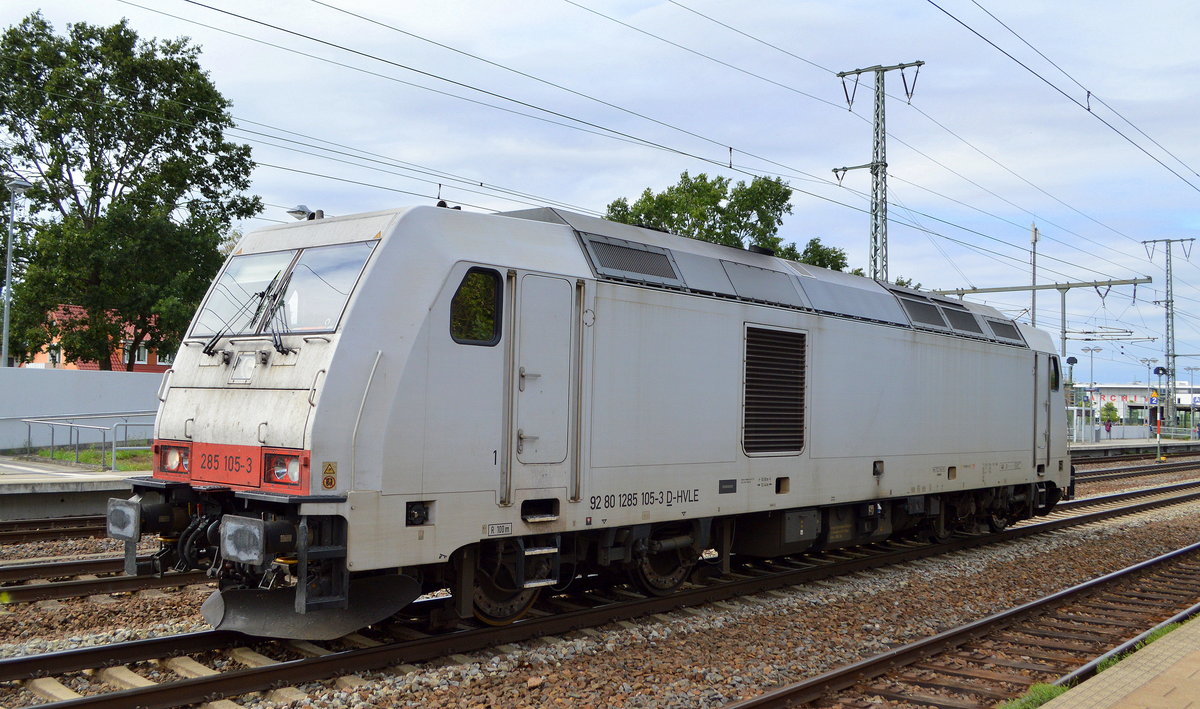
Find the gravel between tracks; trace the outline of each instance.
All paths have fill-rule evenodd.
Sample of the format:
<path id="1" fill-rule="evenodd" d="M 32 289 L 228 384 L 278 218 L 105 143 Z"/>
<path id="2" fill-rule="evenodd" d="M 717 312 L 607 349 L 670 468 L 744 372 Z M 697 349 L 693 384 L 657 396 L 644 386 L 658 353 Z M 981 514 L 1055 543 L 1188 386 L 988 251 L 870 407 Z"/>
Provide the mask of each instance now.
<path id="1" fill-rule="evenodd" d="M 1189 504 L 1001 545 L 769 593 L 694 610 L 621 623 L 553 639 L 520 644 L 515 652 L 476 652 L 464 664 L 429 663 L 412 672 L 364 672 L 368 683 L 352 691 L 335 690 L 323 682 L 303 686 L 309 700 L 279 705 L 260 698 L 244 698 L 238 702 L 250 707 L 305 706 L 539 707 L 549 705 L 581 707 L 714 707 L 775 685 L 792 682 L 1030 600 L 1200 539 L 1200 504 Z M 191 592 L 164 598 L 133 597 L 117 605 L 98 606 L 115 612 L 95 624 L 96 605 L 74 600 L 81 607 L 58 616 L 30 617 L 19 622 L 0 614 L 0 639 L 30 638 L 0 646 L 0 657 L 113 640 L 114 633 L 88 634 L 85 629 L 123 624 L 132 638 L 201 629 L 195 609 L 205 595 Z M 36 635 L 35 627 L 61 622 L 62 633 Z"/>

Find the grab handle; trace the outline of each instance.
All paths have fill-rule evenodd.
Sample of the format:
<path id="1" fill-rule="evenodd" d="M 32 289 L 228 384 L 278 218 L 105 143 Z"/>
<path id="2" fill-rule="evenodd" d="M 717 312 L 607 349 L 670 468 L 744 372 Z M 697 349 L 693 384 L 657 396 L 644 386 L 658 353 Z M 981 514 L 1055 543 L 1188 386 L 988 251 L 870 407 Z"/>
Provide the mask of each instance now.
<path id="1" fill-rule="evenodd" d="M 326 373 L 326 369 L 320 369 L 314 376 L 314 378 L 308 394 L 308 402 L 312 407 L 316 407 L 315 398 L 316 400 L 318 380 L 322 375 Z"/>
<path id="2" fill-rule="evenodd" d="M 157 397 L 160 402 L 165 402 L 166 392 L 167 386 L 175 370 L 173 368 L 169 368 L 164 375 L 158 392 Z"/>

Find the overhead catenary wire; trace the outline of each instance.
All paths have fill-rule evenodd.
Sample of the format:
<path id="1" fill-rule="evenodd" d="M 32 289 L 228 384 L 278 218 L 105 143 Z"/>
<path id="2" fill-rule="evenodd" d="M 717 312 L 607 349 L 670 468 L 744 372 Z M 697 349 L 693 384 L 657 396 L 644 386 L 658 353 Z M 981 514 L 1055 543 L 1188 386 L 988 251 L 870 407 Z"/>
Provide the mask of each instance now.
<path id="1" fill-rule="evenodd" d="M 861 210 L 860 210 L 858 211 L 863 211 Z M 835 200 L 834 201 L 835 203 Z"/>
<path id="2" fill-rule="evenodd" d="M 643 144 L 659 147 L 663 147 L 668 151 L 687 156 L 714 165 L 725 167 L 725 163 L 720 161 L 693 154 L 683 150 L 672 148 L 667 148 L 664 146 L 659 146 L 651 141 L 645 141 L 624 133 L 625 137 L 630 137 Z M 835 204 L 846 206 L 867 214 L 867 210 L 840 202 L 840 201 L 803 189 L 792 187 L 793 191 L 820 199 Z M 269 27 L 276 28 L 275 25 L 250 18 L 246 18 L 235 13 L 232 13 L 208 6 L 195 0 L 184 0 L 184 2 L 216 10 L 240 19 L 242 19 Z M 384 58 L 379 58 L 374 55 L 358 50 L 347 50 L 365 57 L 375 58 L 386 63 L 394 64 L 402 68 L 408 68 L 403 65 L 392 62 Z M 291 30 L 282 29 L 280 30 L 301 37 L 308 37 L 308 35 Z M 753 176 L 757 176 L 757 173 L 736 168 L 734 170 Z M 313 40 L 336 47 L 341 47 L 337 43 L 333 43 L 318 39 Z M 929 217 L 948 224 L 953 224 L 948 221 L 927 215 Z M 464 86 L 470 86 L 461 82 L 449 80 L 457 85 Z M 572 118 L 564 114 L 555 112 L 559 117 Z M 832 185 L 832 181 L 825 179 L 821 183 Z M 599 125 L 586 121 L 581 121 L 594 127 Z M 987 237 L 1002 243 L 1007 243 L 993 237 Z M 937 232 L 930 231 L 930 233 L 945 237 Z M 128 4 L 135 4 L 125 0 L 119 0 Z M 487 92 L 492 95 L 500 96 L 494 92 Z M 782 167 L 793 169 L 783 164 Z M 416 70 L 420 73 L 427 73 L 420 70 Z M 522 105 L 532 106 L 532 104 L 524 104 Z M 979 232 L 975 232 L 981 235 L 986 236 Z M 602 130 L 604 127 L 599 126 Z"/>
<path id="3" fill-rule="evenodd" d="M 1177 162 L 1185 169 L 1200 178 L 1200 174 L 1180 158 L 1152 137 L 1117 110 L 1098 96 L 1045 54 L 976 0 L 971 0 L 972 3 L 995 21 L 1081 89 L 1086 92 L 1089 103 L 1093 100 L 1102 105 Z"/>
<path id="4" fill-rule="evenodd" d="M 1031 187 L 1084 218 L 1140 246 L 1140 241 L 1100 221 L 1069 204 L 1015 171 L 916 105 L 902 99 L 903 104 L 972 150 Z M 1070 233 L 1093 244 L 1101 245 L 1094 240 L 1055 224 L 1051 220 L 1017 204 L 944 164 L 890 132 L 888 136 L 939 167 L 1015 208 L 1025 212 L 1042 223 L 1052 224 L 1066 233 Z M 697 11 L 675 0 L 668 0 L 671 4 L 760 44 L 835 76 L 836 72 L 813 61 L 708 15 Z M 889 94 L 892 99 L 899 100 L 903 98 Z"/>
<path id="5" fill-rule="evenodd" d="M 941 221 L 944 223 L 952 224 L 953 227 L 953 224 L 949 222 L 948 222 L 945 220 L 939 220 L 937 221 Z M 197 4 L 198 3 L 191 0 L 187 0 L 189 1 L 193 1 L 193 4 Z M 1003 240 L 996 240 L 999 242 L 1003 242 Z M 936 217 L 930 217 L 933 218 L 938 218 Z M 204 5 L 202 4 L 198 4 L 199 5 Z M 806 192 L 804 191 L 799 191 L 802 192 Z M 239 15 L 238 17 L 240 17 Z M 818 197 L 820 197 L 819 195 Z"/>
<path id="6" fill-rule="evenodd" d="M 425 42 L 518 75 L 543 84 L 598 103 L 603 105 L 705 141 L 717 146 L 726 147 L 724 142 L 704 136 L 695 132 L 612 103 L 591 95 L 508 66 L 488 59 L 473 53 L 463 51 L 446 44 L 433 40 L 395 26 L 336 6 L 322 0 L 309 0 L 313 3 L 404 35 L 419 41 Z M 685 46 L 663 38 L 581 5 L 571 0 L 563 0 L 567 3 L 598 15 L 606 19 L 679 48 L 699 55 L 727 67 L 746 73 L 778 86 L 777 82 L 744 70 L 703 53 L 697 52 Z M 832 71 L 822 66 L 772 44 L 763 41 L 709 16 L 698 12 L 673 0 L 669 0 L 672 4 L 702 17 L 753 40 L 761 43 L 820 69 L 832 73 Z M 916 109 L 922 114 L 960 140 L 990 159 L 987 155 L 924 112 Z M 960 174 L 912 146 L 902 141 L 900 142 L 924 157 L 957 175 Z M 993 159 L 997 164 L 1024 181 L 1038 189 L 1048 196 L 1054 197 Z M 743 150 L 738 151 L 756 159 L 763 160 L 780 167 L 788 167 L 776 162 L 771 161 Z M 1063 241 L 1048 237 L 1068 247 L 1084 251 L 1081 248 Z M 819 178 L 807 173 L 801 173 L 812 179 L 828 184 L 828 180 Z M 968 181 L 998 197 L 995 193 L 967 179 Z M 1055 199 L 1065 206 L 1072 208 L 1063 201 Z M 1091 242 L 1098 245 L 1096 241 L 1080 236 Z M 816 98 L 801 91 L 800 93 L 811 98 Z M 1088 217 L 1078 210 L 1074 210 L 1082 216 Z M 982 213 L 990 214 L 983 210 L 978 210 Z M 729 146 L 730 151 L 734 150 L 733 146 Z M 728 167 L 733 167 L 732 161 Z M 1132 241 L 1132 237 L 1126 237 Z M 1125 266 L 1113 263 L 1121 267 Z M 964 176 L 958 175 L 966 180 Z M 1021 208 L 1014 204 L 1012 206 Z"/>
<path id="7" fill-rule="evenodd" d="M 1131 138 L 1111 123 L 1093 111 L 1085 103 L 1081 102 L 1028 65 L 1020 60 L 959 18 L 942 7 L 934 0 L 925 0 L 930 4 L 986 43 L 994 48 L 1033 75 L 1052 89 L 1099 121 L 1131 145 L 1146 155 L 1195 191 L 1200 192 L 1200 186 L 1196 185 Z"/>
<path id="8" fill-rule="evenodd" d="M 996 164 L 1030 186 L 1083 217 L 1104 228 L 1116 234 L 1132 244 L 1140 244 L 1138 240 L 1100 221 L 1069 204 L 1019 174 L 959 135 L 918 107 L 907 104 L 914 110 L 958 139 L 973 150 Z M 694 10 L 674 0 L 667 0 L 672 4 L 695 14 L 752 40 L 774 49 L 824 71 L 831 72 L 827 68 L 806 59 L 773 44 L 760 39 L 709 16 Z M 980 185 L 926 155 L 921 151 L 916 149 L 902 140 L 896 139 L 901 143 L 947 170 L 967 181 L 972 183 L 996 197 L 1021 210 L 1021 208 L 1011 201 Z M 1106 249 L 1112 249 L 1117 253 L 1123 253 L 1107 244 L 1102 244 L 1090 238 L 1083 236 L 1064 228 L 1058 227 L 1065 232 L 1073 234 L 1088 242 Z M 1093 256 L 1098 256 L 1093 252 L 1087 252 L 1075 245 L 1050 236 L 1048 239 Z M 1142 131 L 1114 110 L 1115 113 L 1141 133 Z M 1117 264 L 1111 260 L 1100 257 L 1103 261 L 1120 267 L 1124 264 Z M 984 211 L 961 202 L 954 200 L 967 207 L 979 211 Z M 1053 223 L 1043 217 L 1039 219 L 1044 223 Z M 1164 148 L 1162 149 L 1173 157 L 1179 159 Z M 1151 138 L 1150 140 L 1161 148 L 1159 144 Z M 1140 253 L 1133 257 L 1141 259 Z M 1038 219 L 1038 215 L 1034 214 L 1035 219 Z M 889 137 L 893 137 L 890 133 Z"/>
<path id="9" fill-rule="evenodd" d="M 451 182 L 460 182 L 493 190 L 488 192 L 461 187 L 453 188 L 474 194 L 495 197 L 528 206 L 558 205 L 585 213 L 599 214 L 593 210 L 577 205 L 573 205 L 549 198 L 533 195 L 439 171 L 409 163 L 401 164 L 406 169 L 424 171 L 429 178 L 421 178 L 394 172 L 369 165 L 360 164 L 269 142 L 262 137 L 291 142 L 342 155 L 384 164 L 401 161 L 371 153 L 366 154 L 373 157 L 355 156 L 348 152 L 326 148 L 263 132 L 234 126 L 229 129 L 233 133 L 247 133 L 257 137 L 238 136 L 246 140 L 290 151 L 387 173 L 406 178 L 439 185 Z M 79 96 L 62 94 L 43 88 L 42 92 L 49 96 L 77 101 L 98 107 L 117 110 L 118 106 L 83 98 Z M 143 111 L 133 111 L 138 116 L 182 126 L 193 125 L 181 120 Z M 298 135 L 304 135 L 258 122 L 250 123 Z M 538 200 L 532 203 L 529 199 Z"/>

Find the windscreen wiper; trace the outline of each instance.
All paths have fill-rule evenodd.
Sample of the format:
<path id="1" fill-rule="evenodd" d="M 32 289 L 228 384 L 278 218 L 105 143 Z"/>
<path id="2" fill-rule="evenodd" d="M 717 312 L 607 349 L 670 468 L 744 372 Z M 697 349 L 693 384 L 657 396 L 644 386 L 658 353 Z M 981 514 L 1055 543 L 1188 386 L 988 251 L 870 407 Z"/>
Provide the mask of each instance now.
<path id="1" fill-rule="evenodd" d="M 281 308 L 284 304 L 284 295 L 290 282 L 292 273 L 288 274 L 277 290 L 268 308 L 266 323 L 272 338 L 272 345 L 279 354 L 284 355 L 291 353 L 295 350 L 284 345 L 280 334 L 276 326 L 276 322 L 280 315 Z"/>
<path id="2" fill-rule="evenodd" d="M 257 304 L 254 315 L 250 320 L 251 323 L 257 322 L 266 302 L 283 270 L 279 270 L 263 291 L 253 293 L 229 319 L 223 322 L 222 326 L 207 342 L 202 351 L 206 355 L 213 356 L 217 353 L 216 344 L 230 330 L 230 323 L 235 322 L 249 307 L 257 297 Z"/>

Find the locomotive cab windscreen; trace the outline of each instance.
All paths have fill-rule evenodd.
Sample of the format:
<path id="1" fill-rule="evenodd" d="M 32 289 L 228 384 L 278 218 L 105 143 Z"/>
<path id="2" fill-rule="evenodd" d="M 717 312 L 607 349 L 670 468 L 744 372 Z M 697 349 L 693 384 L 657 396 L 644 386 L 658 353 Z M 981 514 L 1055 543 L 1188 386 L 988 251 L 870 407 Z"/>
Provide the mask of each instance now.
<path id="1" fill-rule="evenodd" d="M 267 333 L 326 332 L 336 329 L 350 293 L 377 241 L 366 241 L 344 244 L 234 256 L 212 289 L 196 319 L 191 336 L 211 338 L 207 352 L 219 337 Z"/>

